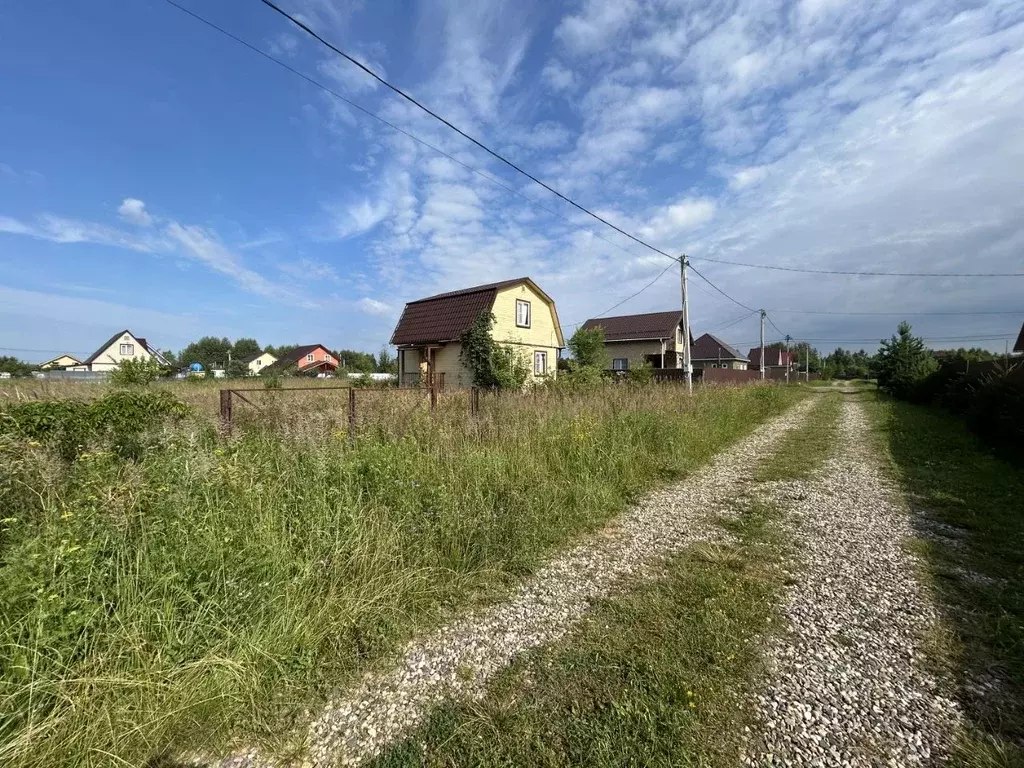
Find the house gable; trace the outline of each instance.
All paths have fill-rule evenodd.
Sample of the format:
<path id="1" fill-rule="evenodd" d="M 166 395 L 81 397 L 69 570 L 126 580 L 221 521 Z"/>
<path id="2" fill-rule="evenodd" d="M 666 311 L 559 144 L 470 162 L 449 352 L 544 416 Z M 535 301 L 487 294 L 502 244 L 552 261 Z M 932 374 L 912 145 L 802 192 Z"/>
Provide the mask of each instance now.
<path id="1" fill-rule="evenodd" d="M 80 369 L 99 371 L 108 371 L 118 367 L 125 360 L 142 360 L 153 358 L 163 365 L 167 364 L 166 359 L 160 353 L 149 346 L 145 338 L 137 337 L 128 329 L 124 329 L 109 339 L 81 364 Z"/>
<path id="2" fill-rule="evenodd" d="M 492 334 L 494 339 L 499 342 L 552 349 L 559 349 L 565 346 L 553 300 L 527 277 L 516 284 L 497 291 L 491 310 L 495 318 Z"/>

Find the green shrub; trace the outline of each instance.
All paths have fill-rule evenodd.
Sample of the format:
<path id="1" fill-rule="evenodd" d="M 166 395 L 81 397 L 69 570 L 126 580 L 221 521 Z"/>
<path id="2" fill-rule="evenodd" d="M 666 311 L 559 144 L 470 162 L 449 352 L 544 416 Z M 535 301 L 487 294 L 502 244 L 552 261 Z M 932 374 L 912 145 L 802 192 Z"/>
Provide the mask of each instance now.
<path id="1" fill-rule="evenodd" d="M 109 378 L 112 383 L 118 386 L 145 386 L 166 374 L 166 370 L 153 358 L 123 360 L 117 368 L 110 372 Z"/>
<path id="2" fill-rule="evenodd" d="M 179 420 L 188 413 L 188 408 L 167 391 L 115 391 L 96 401 L 57 400 L 17 403 L 0 409 L 0 434 L 40 443 L 52 448 L 63 460 L 70 461 L 76 459 L 90 446 L 95 445 L 109 450 L 123 458 L 136 459 L 142 454 L 148 433 L 167 422 Z"/>
<path id="3" fill-rule="evenodd" d="M 630 384 L 639 385 L 645 385 L 653 383 L 654 377 L 654 370 L 652 364 L 646 361 L 641 362 L 631 365 L 626 372 L 626 379 Z"/>

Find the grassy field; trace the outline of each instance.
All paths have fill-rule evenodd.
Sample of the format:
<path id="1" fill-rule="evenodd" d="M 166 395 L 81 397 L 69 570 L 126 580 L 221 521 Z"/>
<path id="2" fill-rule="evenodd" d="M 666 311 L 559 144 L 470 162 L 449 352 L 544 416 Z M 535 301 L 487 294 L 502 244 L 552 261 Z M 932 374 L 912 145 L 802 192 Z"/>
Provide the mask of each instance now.
<path id="1" fill-rule="evenodd" d="M 1024 617 L 1024 469 L 992 457 L 960 421 L 938 410 L 879 398 L 871 407 L 879 430 L 879 440 L 888 449 L 898 475 L 919 515 L 914 518 L 921 537 L 910 544 L 925 563 L 926 574 L 940 599 L 946 631 L 933 640 L 935 662 L 944 666 L 960 683 L 959 694 L 971 726 L 954 763 L 966 766 L 1024 765 Z M 928 520 L 950 527 L 935 528 Z"/>
<path id="2" fill-rule="evenodd" d="M 274 736 L 290 733 L 289 723 L 339 684 L 360 673 L 418 629 L 430 626 L 455 607 L 500 594 L 555 548 L 604 523 L 649 486 L 680 477 L 802 395 L 796 388 L 762 387 L 700 391 L 691 397 L 674 387 L 607 387 L 584 395 L 488 398 L 478 419 L 467 420 L 464 396 L 451 395 L 433 415 L 416 402 L 367 400 L 358 440 L 349 443 L 334 407 L 276 399 L 228 440 L 218 435 L 200 399 L 195 416 L 150 436 L 133 461 L 98 443 L 68 461 L 40 444 L 0 430 L 0 717 L 0 763 L 9 766 L 135 765 L 191 749 L 224 747 L 234 736 L 283 749 Z"/>
<path id="3" fill-rule="evenodd" d="M 483 701 L 445 706 L 434 714 L 423 727 L 379 756 L 374 768 L 425 766 L 736 766 L 744 743 L 744 728 L 752 725 L 747 701 L 759 684 L 763 673 L 760 653 L 765 636 L 779 628 L 777 607 L 786 578 L 779 567 L 789 548 L 778 508 L 760 503 L 743 503 L 740 516 L 721 523 L 735 537 L 730 544 L 699 544 L 666 562 L 661 580 L 631 586 L 620 594 L 597 603 L 580 630 L 558 644 L 526 653 L 492 682 Z M 822 438 L 834 434 L 840 396 L 827 394 L 808 416 L 806 421 L 780 443 L 777 454 L 766 458 L 759 476 L 762 481 L 804 478 L 821 465 L 835 446 Z"/>

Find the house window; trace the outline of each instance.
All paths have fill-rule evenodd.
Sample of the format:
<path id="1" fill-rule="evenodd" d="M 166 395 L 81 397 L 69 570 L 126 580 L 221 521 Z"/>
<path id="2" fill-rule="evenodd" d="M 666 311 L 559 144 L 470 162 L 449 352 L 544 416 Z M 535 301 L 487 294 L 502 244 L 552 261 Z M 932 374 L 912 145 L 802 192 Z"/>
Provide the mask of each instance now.
<path id="1" fill-rule="evenodd" d="M 529 301 L 517 299 L 516 302 L 516 325 L 519 327 L 529 328 L 531 324 L 531 306 Z"/>
<path id="2" fill-rule="evenodd" d="M 130 343 L 121 343 L 120 346 L 120 356 L 134 356 L 134 345 Z"/>
<path id="3" fill-rule="evenodd" d="M 617 358 L 612 361 L 612 370 L 623 371 L 628 370 L 628 359 L 624 358 Z"/>
<path id="4" fill-rule="evenodd" d="M 534 374 L 537 376 L 542 376 L 547 374 L 547 352 L 536 351 L 534 357 Z"/>
<path id="5" fill-rule="evenodd" d="M 306 357 L 307 362 L 312 362 L 314 361 L 314 357 L 313 353 L 309 353 Z"/>

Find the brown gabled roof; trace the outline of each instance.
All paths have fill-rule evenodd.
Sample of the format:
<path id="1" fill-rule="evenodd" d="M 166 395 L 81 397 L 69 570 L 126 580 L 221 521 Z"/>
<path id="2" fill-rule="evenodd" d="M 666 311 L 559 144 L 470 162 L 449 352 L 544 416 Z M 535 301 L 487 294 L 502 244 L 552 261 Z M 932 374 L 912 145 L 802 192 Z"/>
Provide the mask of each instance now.
<path id="1" fill-rule="evenodd" d="M 526 282 L 550 303 L 550 299 L 528 276 L 515 279 L 502 281 L 435 295 L 407 303 L 390 340 L 391 344 L 396 345 L 450 342 L 459 339 L 473 324 L 481 313 L 492 309 L 496 295 L 499 290 Z"/>
<path id="2" fill-rule="evenodd" d="M 691 347 L 691 360 L 731 360 L 748 361 L 740 352 L 712 334 L 706 333 L 697 339 Z"/>
<path id="3" fill-rule="evenodd" d="M 1022 324 L 1021 330 L 1015 343 L 1013 350 L 1016 353 L 1024 353 L 1024 324 Z"/>
<path id="4" fill-rule="evenodd" d="M 794 357 L 792 352 L 776 348 L 767 348 L 765 351 L 765 366 L 783 366 L 792 364 Z M 747 356 L 752 366 L 760 367 L 761 348 L 751 348 Z"/>
<path id="5" fill-rule="evenodd" d="M 606 341 L 656 340 L 674 338 L 677 329 L 682 322 L 683 316 L 682 310 L 612 317 L 592 318 L 583 323 L 582 330 L 589 330 L 598 327 L 603 328 Z"/>
<path id="6" fill-rule="evenodd" d="M 309 353 L 318 348 L 323 348 L 333 356 L 334 354 L 329 348 L 321 344 L 314 344 L 297 347 L 268 366 L 264 368 L 261 372 L 266 371 L 271 372 L 277 370 L 282 370 L 296 364 Z"/>

